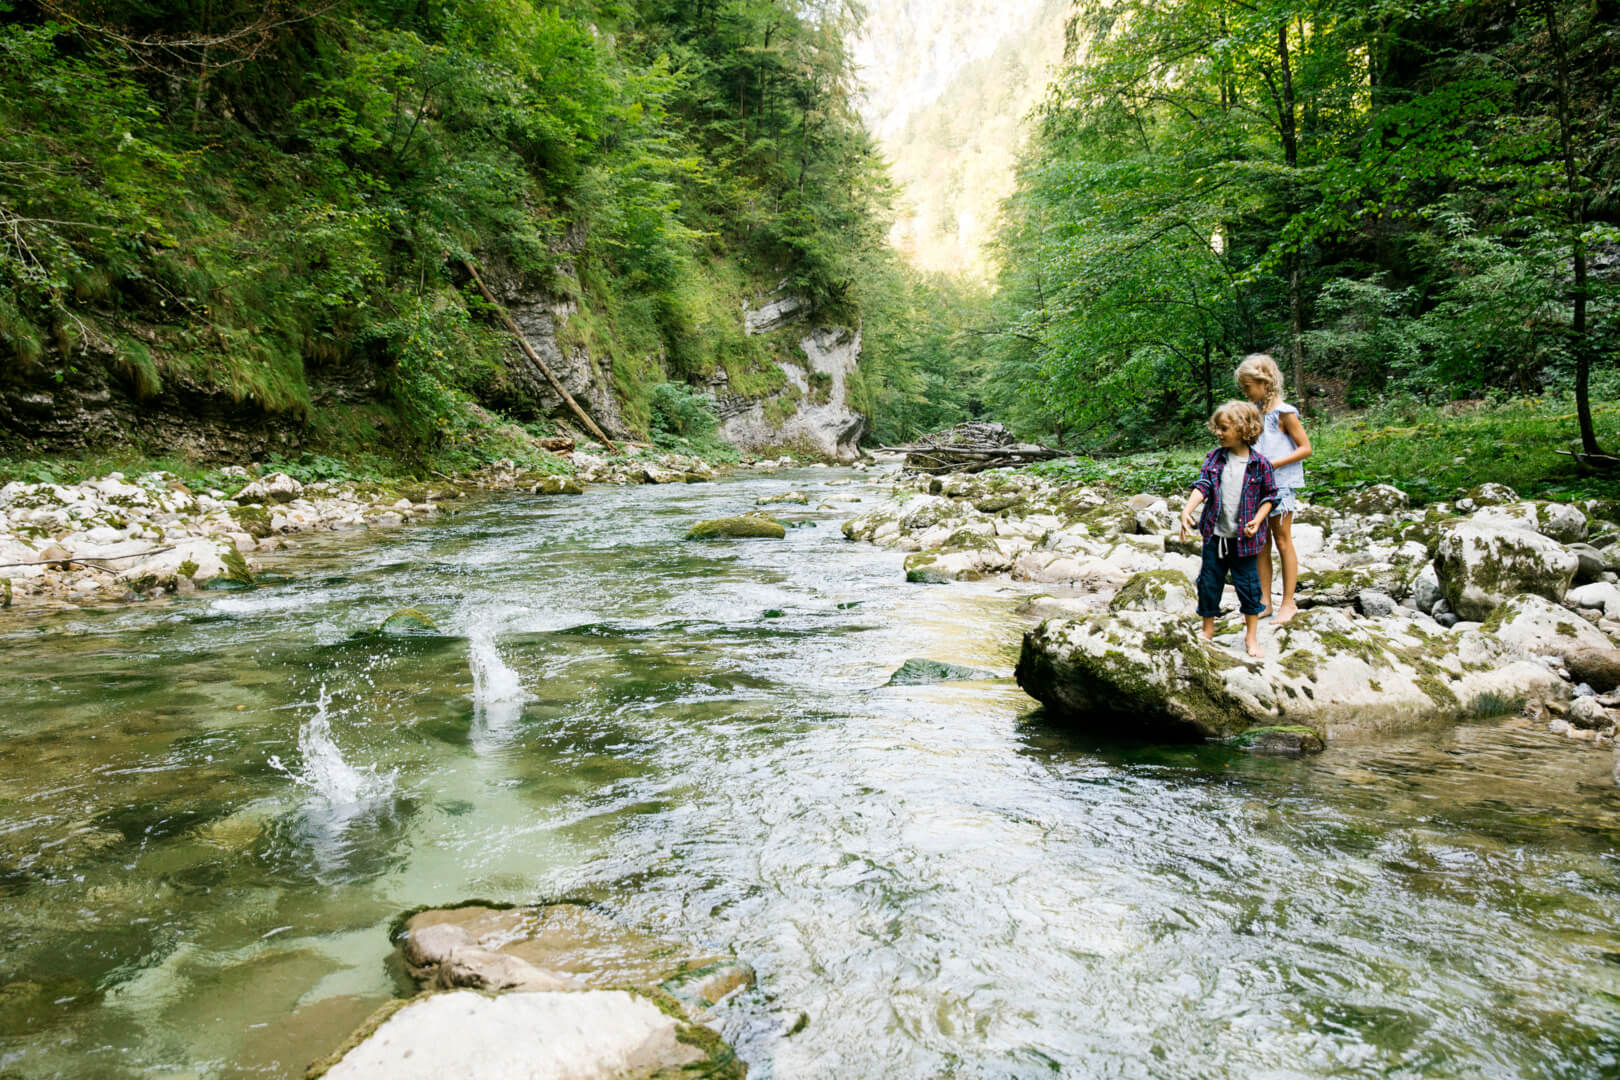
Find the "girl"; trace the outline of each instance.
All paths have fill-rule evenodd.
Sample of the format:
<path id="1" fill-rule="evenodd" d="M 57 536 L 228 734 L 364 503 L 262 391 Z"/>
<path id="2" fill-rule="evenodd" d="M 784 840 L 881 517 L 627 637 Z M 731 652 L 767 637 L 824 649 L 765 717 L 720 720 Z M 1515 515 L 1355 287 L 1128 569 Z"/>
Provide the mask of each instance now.
<path id="1" fill-rule="evenodd" d="M 1281 374 L 1271 355 L 1259 353 L 1247 356 L 1235 371 L 1235 380 L 1245 395 L 1263 414 L 1264 431 L 1254 448 L 1272 463 L 1279 495 L 1272 520 L 1271 534 L 1281 563 L 1282 599 L 1274 614 L 1274 625 L 1285 624 L 1296 615 L 1295 592 L 1298 576 L 1298 560 L 1291 534 L 1297 491 L 1304 486 L 1303 460 L 1312 455 L 1312 447 L 1299 418 L 1298 409 L 1282 400 Z M 1259 555 L 1258 570 L 1261 589 L 1267 612 L 1271 612 L 1272 558 L 1269 544 Z"/>

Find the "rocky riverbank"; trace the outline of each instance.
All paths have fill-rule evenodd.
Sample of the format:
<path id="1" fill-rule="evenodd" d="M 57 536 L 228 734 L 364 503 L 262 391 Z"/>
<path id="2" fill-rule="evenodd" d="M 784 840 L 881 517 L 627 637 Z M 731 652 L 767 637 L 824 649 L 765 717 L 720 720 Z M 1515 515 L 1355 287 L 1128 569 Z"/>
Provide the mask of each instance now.
<path id="1" fill-rule="evenodd" d="M 915 583 L 936 583 L 1002 576 L 1040 588 L 1028 610 L 1043 621 L 1025 637 L 1018 673 L 1021 686 L 1056 712 L 1122 733 L 1234 739 L 1298 749 L 1300 728 L 1310 728 L 1310 743 L 1519 711 L 1558 732 L 1604 745 L 1614 742 L 1620 709 L 1620 506 L 1597 501 L 1571 504 L 1523 500 L 1501 485 L 1485 485 L 1454 503 L 1413 508 L 1404 493 L 1386 484 L 1368 488 L 1334 506 L 1300 505 L 1293 532 L 1301 560 L 1298 617 L 1285 627 L 1262 623 L 1263 660 L 1242 656 L 1235 595 L 1228 586 L 1214 645 L 1198 638 L 1193 581 L 1200 565 L 1198 540 L 1181 541 L 1173 500 L 1150 492 L 1131 496 L 1014 471 L 902 480 L 887 500 L 845 524 L 845 536 L 907 551 L 906 574 Z"/>
<path id="2" fill-rule="evenodd" d="M 261 570 L 261 557 L 294 548 L 301 536 L 317 533 L 396 528 L 432 518 L 469 492 L 510 491 L 538 494 L 582 494 L 587 484 L 694 483 L 713 479 L 717 468 L 701 458 L 630 448 L 625 455 L 610 457 L 579 450 L 559 454 L 556 472 L 527 471 L 505 461 L 459 477 L 437 477 L 429 482 L 300 482 L 288 474 L 232 465 L 209 474 L 211 484 L 192 486 L 170 472 L 151 472 L 131 477 L 119 472 L 74 484 L 12 482 L 0 487 L 0 607 L 46 607 L 152 599 L 199 590 L 251 587 Z M 732 467 L 771 471 L 794 463 L 785 459 L 746 460 Z"/>

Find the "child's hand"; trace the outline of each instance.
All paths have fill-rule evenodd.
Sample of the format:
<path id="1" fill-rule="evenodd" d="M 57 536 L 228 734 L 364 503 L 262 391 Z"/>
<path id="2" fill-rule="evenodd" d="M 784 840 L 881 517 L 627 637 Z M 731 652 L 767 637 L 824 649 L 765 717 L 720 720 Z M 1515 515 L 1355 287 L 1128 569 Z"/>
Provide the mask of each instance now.
<path id="1" fill-rule="evenodd" d="M 1180 536 L 1180 540 L 1185 541 L 1194 526 L 1191 510 L 1184 510 L 1181 515 L 1180 522 L 1181 527 Z"/>
<path id="2" fill-rule="evenodd" d="M 1253 537 L 1257 532 L 1262 522 L 1262 518 L 1256 517 L 1248 522 L 1244 527 L 1244 533 L 1246 537 Z"/>

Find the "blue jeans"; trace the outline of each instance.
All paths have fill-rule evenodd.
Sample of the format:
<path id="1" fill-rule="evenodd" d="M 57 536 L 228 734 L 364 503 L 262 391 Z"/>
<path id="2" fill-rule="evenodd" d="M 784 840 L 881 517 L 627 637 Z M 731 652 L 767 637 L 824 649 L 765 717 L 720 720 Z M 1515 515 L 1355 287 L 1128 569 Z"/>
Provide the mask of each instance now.
<path id="1" fill-rule="evenodd" d="M 1201 617 L 1214 618 L 1220 614 L 1220 599 L 1229 572 L 1238 596 L 1242 615 L 1259 615 L 1264 609 L 1258 574 L 1258 555 L 1239 556 L 1235 553 L 1236 539 L 1217 537 L 1205 539 L 1202 550 L 1202 562 L 1197 581 L 1197 612 Z"/>

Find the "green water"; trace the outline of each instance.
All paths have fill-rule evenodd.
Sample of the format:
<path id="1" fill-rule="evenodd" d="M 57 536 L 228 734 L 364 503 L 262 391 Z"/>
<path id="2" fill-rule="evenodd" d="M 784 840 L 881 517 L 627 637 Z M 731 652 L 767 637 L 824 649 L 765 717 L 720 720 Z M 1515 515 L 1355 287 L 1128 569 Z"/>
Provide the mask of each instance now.
<path id="1" fill-rule="evenodd" d="M 581 498 L 503 497 L 389 538 L 313 541 L 286 564 L 294 580 L 249 592 L 43 617 L 7 613 L 0 634 L 0 1076 L 296 1076 L 386 998 L 408 990 L 390 960 L 389 924 L 404 909 L 466 900 L 593 899 L 636 927 L 704 949 L 734 950 L 759 970 L 759 989 L 723 1008 L 722 1025 L 758 1077 L 1586 1077 L 1620 1074 L 1620 807 L 1607 754 L 1512 725 L 1485 724 L 1379 745 L 1335 747 L 1309 762 L 1255 760 L 1215 749 L 1121 746 L 1047 720 L 1010 680 L 883 689 L 890 672 L 917 655 L 1010 674 L 1020 630 L 1017 586 L 907 586 L 898 554 L 842 541 L 837 524 L 857 509 L 809 510 L 785 541 L 684 543 L 686 526 L 797 486 L 827 498 L 878 497 L 869 485 L 823 487 L 840 472 L 813 471 L 705 485 L 594 491 Z M 442 633 L 424 638 L 353 637 L 406 604 L 431 614 Z"/>

